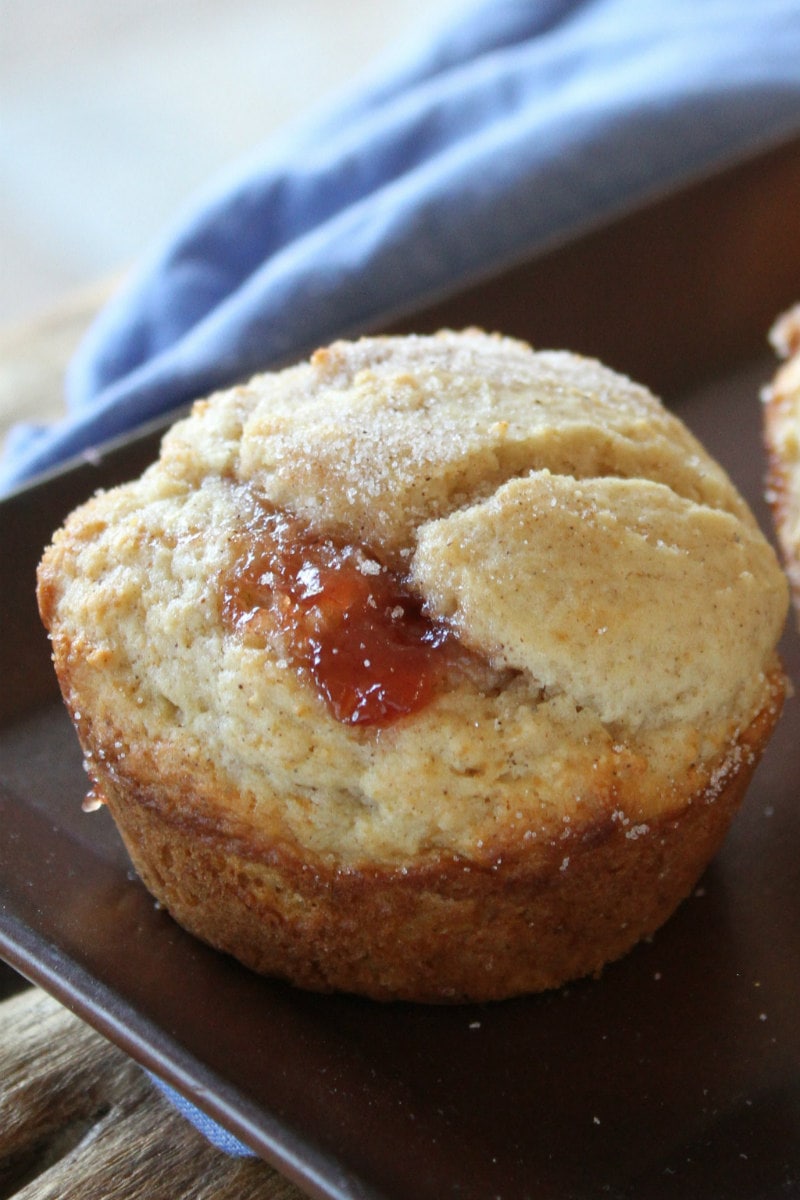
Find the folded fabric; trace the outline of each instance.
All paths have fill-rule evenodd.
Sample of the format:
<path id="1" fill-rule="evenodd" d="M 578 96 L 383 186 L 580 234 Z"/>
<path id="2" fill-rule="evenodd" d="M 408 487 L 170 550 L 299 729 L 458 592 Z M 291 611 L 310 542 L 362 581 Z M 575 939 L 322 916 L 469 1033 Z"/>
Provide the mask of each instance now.
<path id="1" fill-rule="evenodd" d="M 167 233 L 90 330 L 67 375 L 67 418 L 51 429 L 17 428 L 0 467 L 0 490 L 9 487 L 85 449 L 220 386 L 300 357 L 337 335 L 352 335 L 393 319 L 641 203 L 649 197 L 800 130 L 800 5 L 788 0 L 664 0 L 656 6 L 633 0 L 483 0 L 457 7 L 452 17 L 387 61 L 346 98 L 267 145 L 210 187 Z"/>
<path id="2" fill-rule="evenodd" d="M 150 1071 L 146 1073 L 154 1085 L 178 1112 L 183 1116 L 215 1147 L 228 1155 L 238 1157 L 256 1157 L 255 1152 L 188 1100 L 178 1091 Z"/>

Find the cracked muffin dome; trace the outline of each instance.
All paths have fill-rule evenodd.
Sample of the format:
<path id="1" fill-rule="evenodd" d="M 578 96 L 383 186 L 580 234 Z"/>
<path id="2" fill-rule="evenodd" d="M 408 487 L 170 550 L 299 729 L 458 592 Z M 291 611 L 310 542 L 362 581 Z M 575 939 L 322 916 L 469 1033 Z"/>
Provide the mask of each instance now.
<path id="1" fill-rule="evenodd" d="M 552 987 L 599 970 L 661 925 L 690 890 L 720 844 L 780 712 L 786 683 L 774 650 L 787 614 L 787 587 L 775 555 L 731 481 L 683 425 L 646 390 L 592 360 L 474 331 L 334 343 L 304 363 L 203 400 L 165 436 L 160 458 L 139 480 L 97 495 L 68 518 L 40 563 L 38 597 L 63 695 L 78 732 L 97 798 L 106 802 L 145 885 L 185 928 L 256 970 L 308 988 L 418 1001 L 489 1000 Z"/>

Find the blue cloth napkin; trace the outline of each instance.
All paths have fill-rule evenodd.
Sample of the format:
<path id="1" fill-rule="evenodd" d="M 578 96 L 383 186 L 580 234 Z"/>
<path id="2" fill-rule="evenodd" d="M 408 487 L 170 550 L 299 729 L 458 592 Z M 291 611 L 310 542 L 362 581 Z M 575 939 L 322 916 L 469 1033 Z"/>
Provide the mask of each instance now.
<path id="1" fill-rule="evenodd" d="M 320 344 L 388 321 L 639 204 L 650 197 L 800 130 L 800 5 L 794 0 L 531 0 L 473 0 L 396 53 L 340 101 L 260 149 L 205 191 L 165 234 L 86 337 L 67 374 L 68 417 L 52 429 L 16 428 L 0 467 L 0 491 L 223 384 L 306 355 Z"/>
<path id="2" fill-rule="evenodd" d="M 257 1157 L 253 1151 L 236 1137 L 189 1101 L 179 1091 L 148 1070 L 147 1074 L 153 1084 L 172 1105 L 179 1112 L 216 1148 L 231 1156 L 240 1157 Z"/>
<path id="3" fill-rule="evenodd" d="M 172 1086 L 151 1072 L 146 1072 L 150 1080 L 175 1109 L 203 1135 L 206 1141 L 210 1141 L 212 1146 L 236 1158 L 258 1158 L 257 1154 L 232 1134 L 195 1105 Z"/>

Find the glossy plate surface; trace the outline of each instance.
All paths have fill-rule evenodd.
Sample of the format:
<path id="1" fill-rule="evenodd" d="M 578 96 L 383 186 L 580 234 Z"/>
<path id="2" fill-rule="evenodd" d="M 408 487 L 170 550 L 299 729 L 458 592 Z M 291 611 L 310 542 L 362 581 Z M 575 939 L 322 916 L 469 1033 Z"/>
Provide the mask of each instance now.
<path id="1" fill-rule="evenodd" d="M 134 878 L 108 814 L 81 811 L 86 782 L 74 735 L 56 693 L 47 644 L 35 611 L 32 580 L 41 549 L 66 512 L 94 489 L 136 474 L 155 453 L 157 436 L 132 439 L 10 497 L 0 507 L 3 695 L 0 699 L 0 952 L 16 969 L 55 994 L 145 1065 L 159 1073 L 317 1198 L 383 1200 L 547 1199 L 777 1198 L 800 1191 L 800 712 L 792 699 L 723 850 L 697 890 L 659 934 L 602 975 L 559 992 L 492 1006 L 437 1008 L 372 1004 L 351 998 L 308 995 L 253 975 L 180 931 Z M 698 387 L 671 394 L 671 404 L 730 471 L 766 528 L 758 393 L 773 367 L 761 353 Z M 800 642 L 791 623 L 782 645 L 787 671 L 800 681 Z M 583 348 L 584 327 L 572 327 L 566 314 L 557 344 Z M 764 346 L 767 324 L 759 312 L 752 316 L 753 344 Z M 666 371 L 671 355 L 653 350 L 653 374 Z M 669 346 L 669 330 L 658 329 L 653 345 Z M 674 237 L 673 225 L 661 223 L 661 237 Z M 777 287 L 767 305 L 784 303 Z"/>

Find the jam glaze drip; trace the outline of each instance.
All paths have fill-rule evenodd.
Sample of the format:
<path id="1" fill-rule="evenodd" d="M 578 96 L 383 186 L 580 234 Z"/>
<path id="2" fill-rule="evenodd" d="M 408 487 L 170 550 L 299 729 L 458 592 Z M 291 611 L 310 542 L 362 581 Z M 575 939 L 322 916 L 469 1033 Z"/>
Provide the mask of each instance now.
<path id="1" fill-rule="evenodd" d="M 229 629 L 239 631 L 248 641 L 276 643 L 284 659 L 310 677 L 334 717 L 345 724 L 383 727 L 424 707 L 431 699 L 448 666 L 462 654 L 453 631 L 446 623 L 430 619 L 401 576 L 378 563 L 364 547 L 345 543 L 313 531 L 302 520 L 286 512 L 264 507 L 245 532 L 241 553 L 222 585 L 222 620 Z"/>

